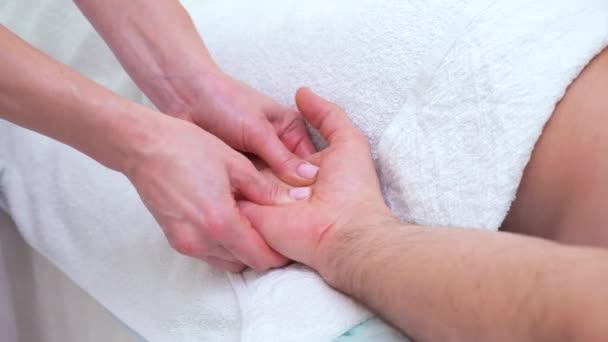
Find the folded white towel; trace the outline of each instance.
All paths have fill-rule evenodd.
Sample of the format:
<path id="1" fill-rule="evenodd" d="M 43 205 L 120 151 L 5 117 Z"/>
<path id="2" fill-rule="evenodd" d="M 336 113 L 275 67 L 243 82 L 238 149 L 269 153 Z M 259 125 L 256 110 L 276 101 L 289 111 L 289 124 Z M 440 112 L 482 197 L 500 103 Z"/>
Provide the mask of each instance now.
<path id="1" fill-rule="evenodd" d="M 455 26 L 450 34 L 449 49 L 433 55 L 419 71 L 416 83 L 407 94 L 404 107 L 385 132 L 379 145 L 379 159 L 384 192 L 393 211 L 408 221 L 425 224 L 498 229 L 506 215 L 534 146 L 552 112 L 570 84 L 593 57 L 608 45 L 608 2 L 601 0 L 571 1 L 539 1 L 506 0 L 502 1 L 484 1 L 488 6 L 467 21 Z"/>
<path id="2" fill-rule="evenodd" d="M 282 0 L 202 2 L 185 2 L 218 63 L 229 72 L 278 99 L 291 104 L 295 88 L 306 84 L 344 107 L 360 129 L 370 138 L 388 202 L 398 215 L 415 222 L 497 228 L 507 210 L 536 139 L 564 90 L 590 59 L 606 45 L 608 34 L 608 4 L 603 0 L 526 2 L 522 0 L 418 1 L 310 1 Z M 237 293 L 235 297 L 223 274 L 172 252 L 127 180 L 66 147 L 11 125 L 1 124 L 0 183 L 8 210 L 29 242 L 138 333 L 152 341 L 230 340 L 257 341 L 280 340 L 290 341 L 331 340 L 371 314 L 327 286 L 312 272 L 298 265 L 264 274 L 249 272 L 229 279 Z M 137 101 L 141 95 L 120 69 L 110 53 L 69 1 L 23 1 L 9 1 L 0 13 L 0 21 L 50 53 L 89 76 Z"/>

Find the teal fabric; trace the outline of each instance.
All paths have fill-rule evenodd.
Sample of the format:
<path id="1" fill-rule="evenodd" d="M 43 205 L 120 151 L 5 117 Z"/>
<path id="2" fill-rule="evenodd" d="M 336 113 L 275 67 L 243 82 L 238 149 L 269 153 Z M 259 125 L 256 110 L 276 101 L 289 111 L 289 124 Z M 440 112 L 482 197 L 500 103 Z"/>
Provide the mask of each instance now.
<path id="1" fill-rule="evenodd" d="M 367 342 L 371 341 L 378 342 L 409 342 L 410 340 L 401 333 L 377 317 L 374 317 L 354 327 L 333 341 L 336 342 Z"/>

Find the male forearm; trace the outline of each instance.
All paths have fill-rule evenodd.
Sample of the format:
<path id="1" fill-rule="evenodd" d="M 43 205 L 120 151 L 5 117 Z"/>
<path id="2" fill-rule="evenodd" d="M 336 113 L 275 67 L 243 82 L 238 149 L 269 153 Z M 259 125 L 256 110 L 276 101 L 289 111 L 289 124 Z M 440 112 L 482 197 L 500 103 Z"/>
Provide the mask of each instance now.
<path id="1" fill-rule="evenodd" d="M 153 121 L 142 117 L 142 113 L 154 113 L 149 110 L 126 100 L 85 78 L 32 47 L 4 27 L 0 25 L 0 45 L 5 53 L 0 54 L 0 117 L 63 142 L 87 154 L 108 167 L 119 170 L 131 151 L 125 147 L 136 141 L 143 143 L 152 134 L 149 126 L 153 125 Z"/>
<path id="2" fill-rule="evenodd" d="M 354 229 L 328 237 L 325 241 L 319 268 L 324 278 L 335 287 L 359 299 L 419 341 L 483 341 L 596 340 L 608 337 L 608 327 L 603 323 L 608 311 L 608 253 L 601 250 L 567 247 L 540 240 L 501 233 L 449 228 L 432 228 L 409 226 L 393 221 L 386 223 Z"/>
<path id="3" fill-rule="evenodd" d="M 75 0 L 75 2 L 110 47 L 123 66 L 137 84 L 162 112 L 178 115 L 187 110 L 188 103 L 193 102 L 195 97 L 201 95 L 191 90 L 200 85 L 205 87 L 208 78 L 212 77 L 217 69 L 210 56 L 189 15 L 177 0 L 126 0 Z"/>

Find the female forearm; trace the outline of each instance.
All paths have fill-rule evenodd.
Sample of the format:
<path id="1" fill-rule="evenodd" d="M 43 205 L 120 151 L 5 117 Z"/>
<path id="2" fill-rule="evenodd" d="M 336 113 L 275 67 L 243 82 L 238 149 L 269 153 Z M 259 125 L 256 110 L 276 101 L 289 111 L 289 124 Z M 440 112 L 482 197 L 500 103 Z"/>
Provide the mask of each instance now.
<path id="1" fill-rule="evenodd" d="M 508 234 L 464 229 L 416 227 L 392 221 L 378 225 L 349 229 L 343 234 L 338 233 L 326 243 L 320 269 L 325 279 L 337 288 L 361 300 L 419 341 L 503 341 L 576 340 L 595 341 L 608 336 L 608 327 L 603 323 L 608 311 L 608 253 L 602 250 L 568 247 L 541 240 Z"/>
<path id="2" fill-rule="evenodd" d="M 74 0 L 78 6 L 107 43 L 123 66 L 140 88 L 162 112 L 178 115 L 187 109 L 189 103 L 195 102 L 195 98 L 201 94 L 193 91 L 200 84 L 207 83 L 205 79 L 213 77 L 217 69 L 210 56 L 189 15 L 177 0 L 159 0 L 155 1 L 141 0 L 106 0 L 102 1 L 90 0 Z"/>
<path id="3" fill-rule="evenodd" d="M 151 120 L 147 121 L 142 117 L 142 113 L 154 113 L 141 106 L 130 102 L 85 78 L 32 47 L 4 27 L 0 25 L 0 45 L 5 53 L 0 54 L 0 118 L 4 119 L 46 135 L 69 145 L 90 156 L 108 167 L 118 170 L 122 168 L 128 154 L 136 141 L 143 142 L 149 135 Z"/>
<path id="4" fill-rule="evenodd" d="M 192 123 L 206 130 L 236 150 L 255 154 L 264 160 L 282 180 L 294 185 L 307 185 L 311 183 L 316 171 L 313 166 L 310 172 L 299 170 L 300 166 L 306 164 L 301 158 L 313 153 L 315 149 L 310 140 L 303 120 L 298 112 L 276 101 L 222 72 L 213 62 L 189 15 L 177 0 L 75 0 L 82 11 L 105 40 L 135 82 L 161 112 Z"/>

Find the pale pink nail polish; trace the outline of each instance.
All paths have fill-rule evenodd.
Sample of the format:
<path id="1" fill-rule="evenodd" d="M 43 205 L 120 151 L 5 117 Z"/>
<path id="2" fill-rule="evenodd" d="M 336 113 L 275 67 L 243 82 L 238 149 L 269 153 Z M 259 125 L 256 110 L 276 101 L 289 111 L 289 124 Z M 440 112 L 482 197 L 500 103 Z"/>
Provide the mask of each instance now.
<path id="1" fill-rule="evenodd" d="M 296 200 L 301 200 L 309 198 L 311 194 L 311 188 L 309 187 L 299 187 L 297 188 L 293 188 L 289 190 L 289 193 L 292 198 Z"/>
<path id="2" fill-rule="evenodd" d="M 319 171 L 319 167 L 316 166 L 308 163 L 303 163 L 298 166 L 297 171 L 300 176 L 307 179 L 314 179 Z"/>

